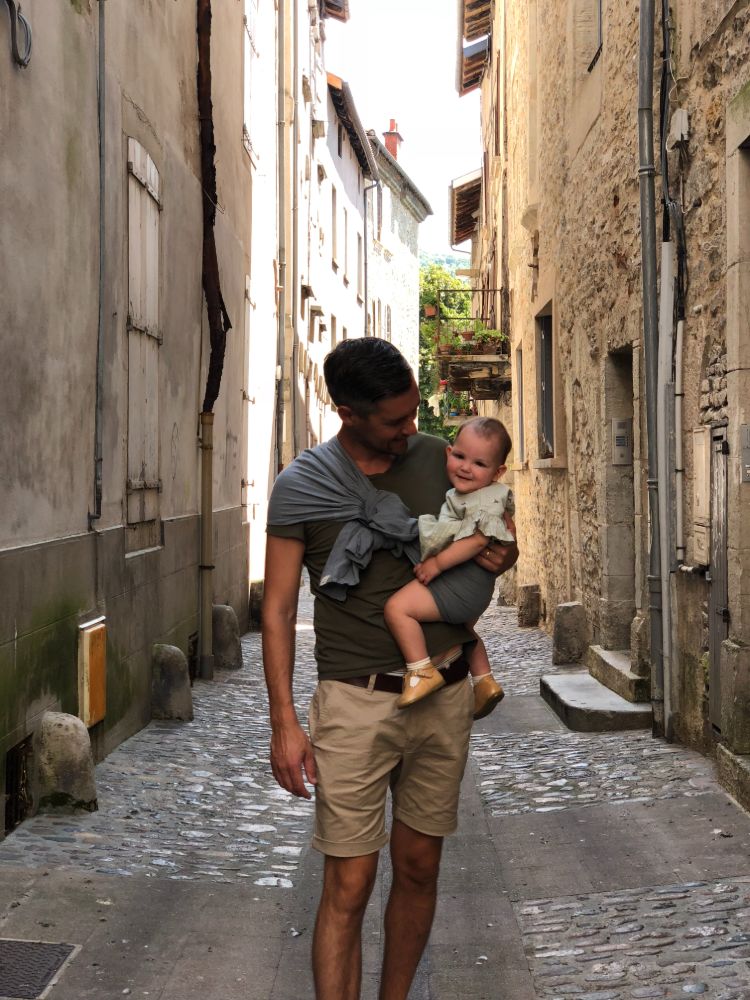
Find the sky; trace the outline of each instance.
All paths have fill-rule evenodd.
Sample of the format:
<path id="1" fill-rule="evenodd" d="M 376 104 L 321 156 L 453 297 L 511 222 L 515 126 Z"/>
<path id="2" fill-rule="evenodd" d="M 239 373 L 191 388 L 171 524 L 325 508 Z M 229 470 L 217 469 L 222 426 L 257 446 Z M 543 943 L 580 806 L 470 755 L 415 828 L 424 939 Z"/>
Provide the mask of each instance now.
<path id="1" fill-rule="evenodd" d="M 399 162 L 431 206 L 434 214 L 419 226 L 420 249 L 435 253 L 451 253 L 448 192 L 450 181 L 481 167 L 479 100 L 477 91 L 460 98 L 455 88 L 457 40 L 457 0 L 350 0 L 350 20 L 343 25 L 331 18 L 326 20 L 325 68 L 348 82 L 363 126 L 374 130 L 380 139 L 393 117 L 404 140 L 399 151 Z"/>

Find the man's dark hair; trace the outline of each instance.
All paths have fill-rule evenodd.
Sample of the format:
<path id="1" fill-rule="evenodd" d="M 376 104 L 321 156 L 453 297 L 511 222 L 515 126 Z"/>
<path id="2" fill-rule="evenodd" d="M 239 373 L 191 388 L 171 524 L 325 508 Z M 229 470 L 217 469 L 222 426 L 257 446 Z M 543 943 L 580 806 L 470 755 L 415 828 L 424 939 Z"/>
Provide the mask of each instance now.
<path id="1" fill-rule="evenodd" d="M 341 341 L 326 357 L 324 363 L 324 378 L 331 398 L 337 407 L 344 405 L 349 407 L 360 416 L 365 416 L 372 411 L 380 400 L 404 394 L 410 389 L 414 381 L 412 370 L 401 352 L 389 342 L 373 337 L 367 337 Z"/>

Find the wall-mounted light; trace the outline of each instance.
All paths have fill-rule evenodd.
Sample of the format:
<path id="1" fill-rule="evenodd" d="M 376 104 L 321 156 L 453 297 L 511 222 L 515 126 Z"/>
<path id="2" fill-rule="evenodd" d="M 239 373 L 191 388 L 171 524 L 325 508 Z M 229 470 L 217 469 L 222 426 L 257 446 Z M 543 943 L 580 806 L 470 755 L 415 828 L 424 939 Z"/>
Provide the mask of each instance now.
<path id="1" fill-rule="evenodd" d="M 9 10 L 11 29 L 11 46 L 13 59 L 20 67 L 25 67 L 30 63 L 32 47 L 32 32 L 30 24 L 21 11 L 20 3 L 17 7 L 15 0 L 6 0 Z M 24 37 L 23 49 L 19 49 L 19 26 Z"/>

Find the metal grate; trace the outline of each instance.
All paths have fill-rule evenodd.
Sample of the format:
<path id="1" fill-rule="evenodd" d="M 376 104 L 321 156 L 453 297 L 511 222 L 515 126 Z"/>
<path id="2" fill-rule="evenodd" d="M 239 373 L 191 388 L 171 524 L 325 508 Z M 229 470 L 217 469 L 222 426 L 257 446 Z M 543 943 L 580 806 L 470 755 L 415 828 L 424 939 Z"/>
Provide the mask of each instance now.
<path id="1" fill-rule="evenodd" d="M 76 946 L 64 943 L 50 943 L 0 939 L 0 1000 L 38 1000 L 43 997 L 58 972 L 76 950 Z"/>
<path id="2" fill-rule="evenodd" d="M 29 814 L 31 807 L 31 797 L 29 789 L 28 772 L 28 764 L 31 752 L 31 741 L 30 736 L 10 749 L 6 754 L 5 795 L 5 808 L 4 831 L 6 835 L 18 826 Z"/>

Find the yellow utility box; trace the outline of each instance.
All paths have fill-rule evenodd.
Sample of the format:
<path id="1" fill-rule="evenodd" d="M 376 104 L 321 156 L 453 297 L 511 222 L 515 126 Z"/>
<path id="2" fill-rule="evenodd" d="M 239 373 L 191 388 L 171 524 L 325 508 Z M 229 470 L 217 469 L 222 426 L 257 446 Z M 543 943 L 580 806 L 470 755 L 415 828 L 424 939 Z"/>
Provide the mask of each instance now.
<path id="1" fill-rule="evenodd" d="M 79 627 L 78 673 L 79 705 L 79 716 L 88 728 L 103 720 L 106 714 L 106 624 L 103 618 L 95 621 L 86 623 Z"/>

